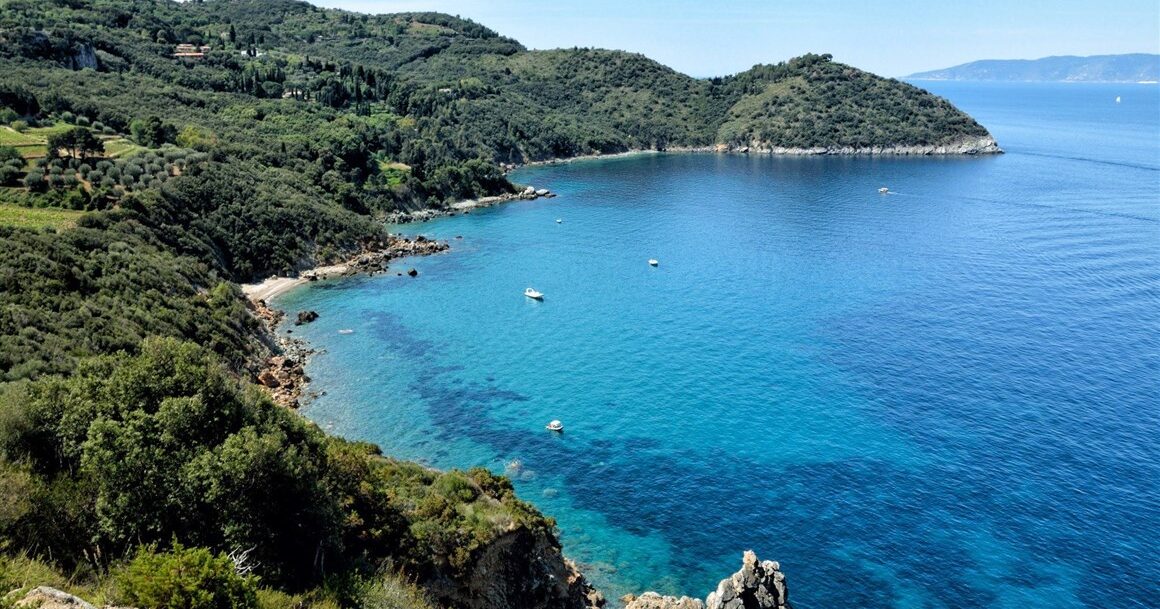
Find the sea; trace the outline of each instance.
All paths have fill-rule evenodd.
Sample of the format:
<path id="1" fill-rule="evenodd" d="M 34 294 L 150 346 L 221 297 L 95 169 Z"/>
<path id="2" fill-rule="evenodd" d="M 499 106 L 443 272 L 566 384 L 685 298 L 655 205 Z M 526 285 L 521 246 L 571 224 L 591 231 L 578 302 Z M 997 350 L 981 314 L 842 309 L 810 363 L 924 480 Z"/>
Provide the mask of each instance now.
<path id="1" fill-rule="evenodd" d="M 387 275 L 311 283 L 276 300 L 287 311 L 317 310 L 318 321 L 291 330 L 320 350 L 306 370 L 318 395 L 301 412 L 333 434 L 378 443 L 386 453 L 441 468 L 484 467 L 511 477 L 520 496 L 556 520 L 564 549 L 616 606 L 619 595 L 648 590 L 703 598 L 741 565 L 743 550 L 780 563 L 797 609 L 890 608 L 1154 608 L 1160 606 L 1160 85 L 918 82 L 974 116 L 991 131 L 1007 154 L 975 157 L 781 158 L 764 155 L 647 154 L 520 169 L 511 179 L 558 194 L 391 229 L 450 241 L 448 254 L 396 261 Z M 542 302 L 524 297 L 527 286 L 544 293 Z M 564 423 L 562 435 L 544 429 L 552 419 Z"/>

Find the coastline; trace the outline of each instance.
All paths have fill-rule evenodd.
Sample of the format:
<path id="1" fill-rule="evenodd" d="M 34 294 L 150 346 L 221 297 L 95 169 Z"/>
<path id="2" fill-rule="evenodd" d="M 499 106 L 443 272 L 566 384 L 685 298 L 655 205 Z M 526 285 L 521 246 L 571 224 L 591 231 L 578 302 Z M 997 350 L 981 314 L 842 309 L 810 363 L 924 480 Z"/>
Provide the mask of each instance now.
<path id="1" fill-rule="evenodd" d="M 325 279 L 346 273 L 350 267 L 348 262 L 338 264 L 312 268 L 296 277 L 272 276 L 258 283 L 246 284 L 240 284 L 243 294 L 252 302 L 269 300 L 311 280 L 307 275 L 312 273 L 317 279 Z"/>
<path id="2" fill-rule="evenodd" d="M 430 240 L 422 236 L 411 238 L 389 234 L 385 248 L 364 251 L 339 263 L 319 266 L 304 270 L 292 277 L 272 276 L 260 282 L 239 285 L 254 316 L 260 322 L 262 342 L 267 346 L 268 352 L 257 369 L 252 380 L 266 391 L 277 404 L 292 409 L 297 409 L 311 379 L 305 374 L 305 366 L 316 351 L 304 340 L 275 332 L 277 327 L 287 315 L 285 311 L 270 305 L 270 300 L 306 283 L 340 277 L 347 277 L 364 274 L 371 275 L 386 272 L 391 261 L 401 257 L 430 255 L 450 250 L 450 245 L 446 242 Z M 308 323 L 318 316 L 315 312 L 299 312 L 296 325 Z"/>

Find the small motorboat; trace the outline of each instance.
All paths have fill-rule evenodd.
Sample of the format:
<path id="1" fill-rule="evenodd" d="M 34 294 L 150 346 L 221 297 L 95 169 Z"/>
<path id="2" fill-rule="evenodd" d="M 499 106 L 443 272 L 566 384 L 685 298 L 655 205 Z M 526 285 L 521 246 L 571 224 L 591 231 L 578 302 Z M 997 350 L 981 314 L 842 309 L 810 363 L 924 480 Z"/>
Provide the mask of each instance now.
<path id="1" fill-rule="evenodd" d="M 554 432 L 562 433 L 564 430 L 563 424 L 558 420 L 552 420 L 546 427 L 547 430 Z"/>
<path id="2" fill-rule="evenodd" d="M 558 218 L 554 221 L 558 224 L 562 223 L 562 219 L 560 218 Z"/>
<path id="3" fill-rule="evenodd" d="M 346 335 L 353 334 L 354 331 L 351 329 L 340 329 L 339 331 L 338 329 L 338 334 Z"/>
<path id="4" fill-rule="evenodd" d="M 543 300 L 543 294 L 531 287 L 525 288 L 524 295 L 527 297 L 536 300 Z"/>
<path id="5" fill-rule="evenodd" d="M 649 259 L 648 262 L 649 265 L 655 267 L 659 265 L 659 261 L 656 259 Z"/>
<path id="6" fill-rule="evenodd" d="M 882 187 L 877 190 L 881 194 L 885 194 L 889 193 L 889 191 L 888 187 Z"/>

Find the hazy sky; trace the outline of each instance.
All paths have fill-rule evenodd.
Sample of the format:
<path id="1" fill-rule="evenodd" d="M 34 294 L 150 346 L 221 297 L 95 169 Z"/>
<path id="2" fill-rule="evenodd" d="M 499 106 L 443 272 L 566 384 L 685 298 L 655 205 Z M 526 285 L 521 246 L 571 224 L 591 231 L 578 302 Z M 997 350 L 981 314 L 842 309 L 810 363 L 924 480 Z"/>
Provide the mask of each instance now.
<path id="1" fill-rule="evenodd" d="M 1160 53 L 1160 0 L 862 0 L 406 0 L 310 0 L 319 5 L 373 13 L 434 10 L 469 18 L 535 49 L 581 46 L 620 49 L 641 53 L 688 74 L 700 77 L 736 73 L 759 63 L 772 63 L 807 52 L 832 53 L 836 59 L 887 76 L 903 76 L 914 72 L 945 67 L 979 59 L 1036 58 L 1051 55 L 1082 55 L 1136 52 Z"/>

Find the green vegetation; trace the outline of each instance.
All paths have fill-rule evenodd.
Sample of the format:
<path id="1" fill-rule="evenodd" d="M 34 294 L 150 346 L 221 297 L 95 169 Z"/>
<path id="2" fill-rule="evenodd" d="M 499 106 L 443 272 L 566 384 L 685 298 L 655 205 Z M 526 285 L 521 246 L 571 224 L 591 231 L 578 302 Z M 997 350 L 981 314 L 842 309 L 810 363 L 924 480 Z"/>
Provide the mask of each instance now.
<path id="1" fill-rule="evenodd" d="M 14 205 L 0 202 L 0 227 L 8 227 L 32 229 L 50 228 L 60 230 L 74 226 L 83 212 L 62 209 L 48 208 L 40 209 Z"/>
<path id="2" fill-rule="evenodd" d="M 470 582 L 490 546 L 503 535 L 555 545 L 554 523 L 515 497 L 510 481 L 483 470 L 440 472 L 383 457 L 375 446 L 330 437 L 292 413 L 275 407 L 249 380 L 272 347 L 235 283 L 298 270 L 384 244 L 383 214 L 514 191 L 498 165 L 592 153 L 707 145 L 858 146 L 947 142 L 986 131 L 944 101 L 902 83 L 884 80 L 814 54 L 715 80 L 695 80 L 637 54 L 585 49 L 534 52 L 473 22 L 435 13 L 364 16 L 287 0 L 0 0 L 0 277 L 0 571 L 0 596 L 9 589 L 53 583 L 93 600 L 163 607 L 429 608 L 479 605 Z M 515 556 L 497 585 L 525 586 L 515 575 L 542 568 L 543 557 Z M 548 606 L 565 604 L 554 590 L 536 592 Z"/>
<path id="3" fill-rule="evenodd" d="M 107 557 L 124 556 L 142 543 L 171 547 L 167 553 L 144 547 L 123 571 L 121 593 L 148 606 L 170 606 L 160 599 L 185 587 L 157 574 L 172 572 L 172 578 L 197 577 L 216 583 L 196 587 L 218 599 L 211 606 L 249 606 L 251 583 L 224 577 L 225 558 L 197 548 L 221 548 L 264 584 L 295 592 L 330 583 L 325 574 L 372 573 L 389 564 L 421 578 L 464 580 L 482 548 L 501 534 L 520 529 L 547 534 L 554 524 L 514 496 L 510 482 L 482 470 L 442 473 L 381 457 L 375 447 L 329 437 L 293 413 L 274 405 L 255 387 L 241 385 L 209 351 L 171 339 L 145 339 L 137 356 L 115 355 L 83 360 L 71 375 L 6 385 L 0 395 L 0 477 L 6 489 L 5 503 L 0 505 L 0 547 L 26 548 L 68 570 L 102 572 L 114 567 Z M 363 587 L 378 594 L 397 594 L 372 584 Z"/>
<path id="4" fill-rule="evenodd" d="M 117 575 L 121 595 L 125 602 L 137 606 L 165 609 L 251 609 L 257 606 L 256 578 L 239 574 L 232 559 L 225 555 L 214 555 L 206 549 L 186 549 L 176 542 L 168 552 L 157 552 L 154 547 L 144 546 L 139 548 L 136 555 Z"/>
<path id="5" fill-rule="evenodd" d="M 920 145 L 942 144 L 961 136 L 984 136 L 987 132 L 967 115 L 957 112 L 949 102 L 906 84 L 880 78 L 857 69 L 830 61 L 829 56 L 807 55 L 776 66 L 757 67 L 736 79 L 751 92 L 732 107 L 718 132 L 718 141 L 736 145 L 798 148 L 821 147 L 887 147 L 901 144 Z"/>

